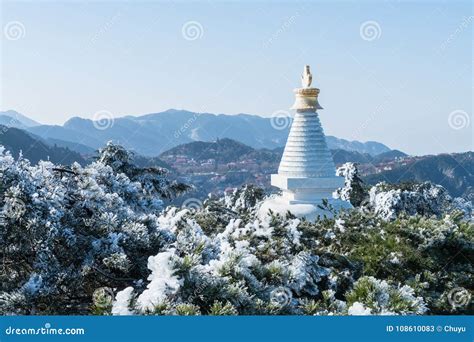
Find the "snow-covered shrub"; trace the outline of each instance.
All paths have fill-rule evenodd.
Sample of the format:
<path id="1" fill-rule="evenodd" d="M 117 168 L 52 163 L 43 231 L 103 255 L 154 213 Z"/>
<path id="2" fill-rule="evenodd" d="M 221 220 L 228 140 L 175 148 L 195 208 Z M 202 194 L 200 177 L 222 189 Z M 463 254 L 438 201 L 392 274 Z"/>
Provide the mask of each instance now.
<path id="1" fill-rule="evenodd" d="M 253 185 L 246 185 L 241 188 L 235 189 L 232 194 L 226 194 L 223 200 L 225 207 L 232 210 L 236 212 L 244 212 L 255 207 L 259 201 L 263 199 L 265 194 L 263 189 L 256 187 Z"/>
<path id="2" fill-rule="evenodd" d="M 164 199 L 171 199 L 190 190 L 192 187 L 188 185 L 174 181 L 172 182 L 167 178 L 168 170 L 156 167 L 137 167 L 133 162 L 133 153 L 125 149 L 121 146 L 108 142 L 106 146 L 99 151 L 98 162 L 105 165 L 110 166 L 115 173 L 126 175 L 131 181 L 140 183 L 145 191 L 150 194 L 155 194 Z"/>
<path id="3" fill-rule="evenodd" d="M 356 281 L 352 290 L 346 295 L 349 315 L 369 315 L 424 314 L 427 310 L 426 304 L 423 298 L 415 295 L 413 288 L 407 285 L 399 286 L 390 285 L 387 281 L 377 279 L 373 277 L 362 277 Z"/>
<path id="4" fill-rule="evenodd" d="M 374 314 L 457 314 L 470 312 L 471 306 L 452 305 L 453 289 L 473 290 L 474 270 L 469 258 L 474 254 L 474 225 L 456 211 L 439 218 L 433 215 L 435 204 L 410 216 L 400 212 L 389 220 L 382 210 L 368 213 L 358 208 L 312 222 L 289 215 L 271 214 L 262 218 L 257 215 L 263 194 L 262 189 L 246 186 L 222 198 L 210 198 L 198 209 L 164 208 L 163 199 L 178 192 L 164 177 L 163 172 L 142 171 L 134 166 L 127 151 L 110 144 L 101 153 L 97 161 L 84 167 L 77 165 L 65 168 L 46 162 L 33 166 L 23 159 L 15 160 L 2 150 L 0 154 L 0 196 L 3 219 L 0 223 L 0 258 L 4 272 L 0 273 L 0 311 L 4 314 L 103 314 L 126 315 L 134 314 L 179 315 L 294 314 L 319 315 Z"/>
<path id="5" fill-rule="evenodd" d="M 150 256 L 148 260 L 148 268 L 152 271 L 148 279 L 151 282 L 147 285 L 147 289 L 141 293 L 136 302 L 139 308 L 143 311 L 152 311 L 155 306 L 165 301 L 168 295 L 174 295 L 182 284 L 182 280 L 174 274 L 173 264 L 174 252 L 171 248 L 171 250 L 157 254 L 156 256 Z"/>
<path id="6" fill-rule="evenodd" d="M 199 211 L 179 211 L 180 220 L 174 223 L 174 232 L 178 237 L 173 244 L 173 272 L 169 273 L 179 281 L 179 286 L 170 286 L 174 291 L 157 301 L 152 312 L 156 314 L 179 314 L 185 308 L 186 314 L 306 314 L 316 315 L 452 313 L 449 303 L 431 299 L 440 297 L 452 287 L 463 286 L 467 288 L 474 275 L 465 259 L 458 258 L 445 267 L 451 250 L 461 250 L 465 253 L 472 253 L 472 225 L 466 222 L 447 219 L 424 218 L 419 216 L 388 221 L 354 210 L 339 217 L 312 222 L 273 215 L 264 220 L 258 219 L 253 208 L 248 207 L 237 214 L 226 207 L 216 210 L 217 202 L 207 201 Z M 132 302 L 128 309 L 134 314 L 150 314 Z M 132 297 L 141 295 L 143 287 L 137 286 Z M 219 221 L 218 228 L 214 229 L 204 226 Z M 458 313 L 467 308 L 457 307 Z M 201 220 L 203 214 L 208 220 Z"/>
<path id="7" fill-rule="evenodd" d="M 110 287 L 123 286 L 147 275 L 146 261 L 149 256 L 157 253 L 175 238 L 171 232 L 161 229 L 158 218 L 163 208 L 163 198 L 177 194 L 176 188 L 183 189 L 187 187 L 168 182 L 160 170 L 151 168 L 143 170 L 134 167 L 127 152 L 118 146 L 109 143 L 99 154 L 98 160 L 83 168 L 78 163 L 66 168 L 45 161 L 34 166 L 24 159 L 15 160 L 0 147 L 0 200 L 1 212 L 0 237 L 2 268 L 0 279 L 0 312 L 53 313 L 88 312 L 94 290 L 105 285 Z M 20 307 L 15 300 L 20 297 L 24 298 Z"/>
<path id="8" fill-rule="evenodd" d="M 230 219 L 226 227 L 209 237 L 205 235 L 203 229 L 193 218 L 198 213 L 187 211 L 175 227 L 176 240 L 173 244 L 173 249 L 160 253 L 157 257 L 165 253 L 168 261 L 160 260 L 159 272 L 149 263 L 149 267 L 152 272 L 149 278 L 150 282 L 144 292 L 138 287 L 135 295 L 138 299 L 128 308 L 136 314 L 158 313 L 177 314 L 179 306 L 184 305 L 195 308 L 194 314 L 264 314 L 283 313 L 292 314 L 303 313 L 302 299 L 314 298 L 319 295 L 321 290 L 327 289 L 327 280 L 330 270 L 318 264 L 319 256 L 304 250 L 299 239 L 301 234 L 297 227 L 301 220 L 295 219 L 286 222 L 249 220 L 247 223 L 240 219 Z M 121 299 L 114 306 L 114 310 L 119 314 L 127 311 L 122 307 L 124 302 L 129 302 L 130 290 L 127 288 L 117 296 Z"/>
<path id="9" fill-rule="evenodd" d="M 367 193 L 363 186 L 363 182 L 359 175 L 356 163 L 348 162 L 339 167 L 336 171 L 336 175 L 344 177 L 345 181 L 345 185 L 341 188 L 336 190 L 335 197 L 346 201 L 350 201 L 352 205 L 356 207 L 360 206 L 367 196 Z"/>
<path id="10" fill-rule="evenodd" d="M 460 198 L 453 199 L 442 186 L 433 184 L 429 182 L 418 184 L 408 184 L 401 188 L 385 183 L 380 183 L 371 188 L 369 192 L 370 200 L 370 205 L 378 216 L 388 220 L 396 218 L 399 214 L 431 216 L 432 215 L 439 217 L 454 211 L 458 211 L 462 213 L 466 219 L 470 219 L 472 211 L 472 203 Z"/>

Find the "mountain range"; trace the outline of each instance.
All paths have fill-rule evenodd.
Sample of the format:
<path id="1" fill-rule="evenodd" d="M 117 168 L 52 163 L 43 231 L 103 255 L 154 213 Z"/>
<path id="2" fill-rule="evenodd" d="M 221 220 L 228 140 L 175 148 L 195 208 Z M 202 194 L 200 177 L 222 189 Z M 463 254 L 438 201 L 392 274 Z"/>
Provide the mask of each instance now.
<path id="1" fill-rule="evenodd" d="M 17 158 L 20 154 L 34 164 L 41 160 L 49 160 L 56 164 L 61 164 L 68 165 L 77 162 L 83 165 L 86 161 L 81 154 L 66 147 L 62 147 L 55 145 L 51 145 L 21 129 L 0 125 L 0 145 L 4 146 L 7 151 L 11 152 L 13 156 Z"/>
<path id="2" fill-rule="evenodd" d="M 371 185 L 384 181 L 388 183 L 413 182 L 422 182 L 429 181 L 444 186 L 452 196 L 471 199 L 474 194 L 474 153 L 470 152 L 412 157 L 400 151 L 392 150 L 375 156 L 365 153 L 332 148 L 331 152 L 336 166 L 348 162 L 356 162 L 365 183 Z M 253 183 L 257 181 L 260 173 L 265 179 L 261 185 L 268 186 L 268 175 L 276 172 L 283 152 L 283 148 L 267 149 L 256 149 L 231 139 L 220 139 L 214 142 L 193 142 L 177 146 L 161 154 L 160 159 L 168 163 L 176 170 L 187 176 L 192 174 L 199 175 L 200 182 L 207 172 L 209 179 L 214 179 L 218 173 L 222 175 L 217 185 L 221 187 L 236 185 L 226 182 L 242 182 Z M 210 188 L 209 180 L 203 185 Z M 235 172 L 240 173 L 240 178 L 236 178 Z"/>
<path id="3" fill-rule="evenodd" d="M 272 149 L 256 149 L 237 141 L 227 138 L 219 139 L 213 142 L 206 142 L 200 141 L 183 144 L 170 149 L 159 155 L 159 158 L 163 160 L 171 160 L 177 156 L 181 156 L 191 160 L 200 161 L 213 159 L 220 163 L 227 163 L 245 159 L 248 160 L 256 160 L 262 162 L 268 162 L 279 163 L 283 152 L 284 147 L 279 147 Z M 389 161 L 408 156 L 404 153 L 397 150 L 392 150 L 373 156 L 367 153 L 363 153 L 355 151 L 349 151 L 341 149 L 331 149 L 334 161 L 337 166 L 346 162 L 367 163 L 377 164 L 385 161 Z"/>
<path id="4" fill-rule="evenodd" d="M 138 116 L 128 116 L 116 119 L 108 123 L 107 129 L 102 130 L 100 124 L 87 119 L 72 118 L 63 125 L 43 125 L 15 111 L 0 112 L 0 142 L 17 157 L 20 152 L 33 163 L 48 159 L 57 164 L 69 164 L 75 161 L 84 164 L 110 139 L 136 152 L 136 163 L 142 166 L 157 165 L 176 171 L 175 159 L 178 155 L 188 160 L 203 161 L 213 159 L 216 165 L 235 162 L 253 164 L 256 171 L 266 174 L 276 171 L 289 129 L 275 129 L 272 125 L 272 119 L 245 114 L 233 115 L 200 114 L 186 111 L 169 110 L 165 112 Z M 444 186 L 454 196 L 472 197 L 474 192 L 474 152 L 415 157 L 410 157 L 400 151 L 390 149 L 381 143 L 349 141 L 328 136 L 327 141 L 337 166 L 348 161 L 357 162 L 366 182 L 372 184 L 382 181 L 393 183 L 404 181 L 431 181 Z M 245 169 L 246 165 L 240 164 L 241 168 Z"/>
<path id="5" fill-rule="evenodd" d="M 171 109 L 163 112 L 137 116 L 126 116 L 103 121 L 97 121 L 76 117 L 70 119 L 62 125 L 42 125 L 15 111 L 0 112 L 0 124 L 13 127 L 24 129 L 40 137 L 51 144 L 69 148 L 84 154 L 90 153 L 111 140 L 122 145 L 128 149 L 145 156 L 156 156 L 180 144 L 196 141 L 214 141 L 219 138 L 228 138 L 239 141 L 253 148 L 266 148 L 271 149 L 284 146 L 291 124 L 291 118 L 282 118 L 285 123 L 282 128 L 271 118 L 265 118 L 255 115 L 243 114 L 233 115 L 202 113 L 196 113 L 188 111 Z M 335 149 L 341 149 L 374 155 L 390 151 L 388 147 L 381 143 L 372 141 L 365 142 L 353 141 L 327 136 L 328 148 Z"/>
<path id="6" fill-rule="evenodd" d="M 10 127 L 23 128 L 31 127 L 40 125 L 41 124 L 31 119 L 24 115 L 12 110 L 8 111 L 0 112 L 0 124 L 6 126 Z"/>
<path id="7" fill-rule="evenodd" d="M 474 152 L 466 152 L 464 153 L 459 153 L 432 155 L 406 158 L 403 162 L 389 170 L 378 173 L 366 175 L 365 180 L 370 184 L 375 184 L 382 181 L 390 183 L 409 182 L 421 182 L 429 180 L 446 188 L 452 196 L 459 197 L 463 197 L 470 200 L 474 199 Z"/>

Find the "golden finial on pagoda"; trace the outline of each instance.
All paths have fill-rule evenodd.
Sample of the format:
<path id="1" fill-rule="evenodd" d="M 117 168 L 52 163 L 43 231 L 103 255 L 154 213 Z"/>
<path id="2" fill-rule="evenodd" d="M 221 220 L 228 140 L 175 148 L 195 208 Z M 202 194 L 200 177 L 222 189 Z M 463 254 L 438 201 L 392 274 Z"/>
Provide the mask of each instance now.
<path id="1" fill-rule="evenodd" d="M 302 80 L 302 84 L 303 88 L 308 88 L 311 86 L 312 80 L 312 75 L 310 71 L 310 66 L 305 64 L 304 71 L 301 78 Z"/>
<path id="2" fill-rule="evenodd" d="M 301 77 L 302 84 L 302 88 L 297 88 L 293 90 L 296 96 L 295 102 L 291 108 L 298 111 L 315 111 L 322 108 L 318 101 L 318 95 L 320 90 L 317 88 L 311 87 L 312 80 L 312 76 L 309 65 L 305 65 L 303 73 Z"/>

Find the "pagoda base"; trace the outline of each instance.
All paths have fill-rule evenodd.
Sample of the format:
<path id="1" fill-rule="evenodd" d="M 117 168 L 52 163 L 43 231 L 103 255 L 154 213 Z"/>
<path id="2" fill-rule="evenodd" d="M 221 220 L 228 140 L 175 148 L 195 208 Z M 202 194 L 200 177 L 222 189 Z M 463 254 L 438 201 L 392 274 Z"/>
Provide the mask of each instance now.
<path id="1" fill-rule="evenodd" d="M 262 220 L 267 217 L 270 209 L 274 213 L 278 213 L 284 217 L 288 211 L 298 218 L 304 218 L 309 221 L 313 221 L 319 218 L 332 218 L 334 214 L 344 209 L 352 209 L 350 202 L 332 198 L 327 198 L 328 208 L 323 207 L 323 199 L 310 202 L 308 201 L 295 201 L 289 200 L 284 194 L 271 197 L 265 200 L 260 207 L 258 213 L 258 217 Z"/>
<path id="2" fill-rule="evenodd" d="M 271 185 L 279 188 L 283 190 L 282 197 L 286 199 L 289 204 L 320 204 L 323 199 L 332 199 L 334 191 L 344 186 L 344 178 L 339 176 L 325 177 L 295 177 L 279 174 L 271 174 Z"/>

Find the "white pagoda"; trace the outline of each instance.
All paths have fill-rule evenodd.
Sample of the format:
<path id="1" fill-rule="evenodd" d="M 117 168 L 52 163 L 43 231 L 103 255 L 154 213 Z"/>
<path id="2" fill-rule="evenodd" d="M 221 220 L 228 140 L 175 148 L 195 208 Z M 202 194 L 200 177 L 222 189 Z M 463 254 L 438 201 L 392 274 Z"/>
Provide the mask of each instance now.
<path id="1" fill-rule="evenodd" d="M 317 110 L 322 109 L 318 101 L 319 88 L 311 88 L 312 77 L 309 66 L 305 66 L 304 72 L 302 76 L 302 87 L 294 90 L 296 97 L 295 104 L 290 108 L 296 111 L 277 174 L 271 174 L 271 184 L 281 189 L 283 194 L 271 198 L 265 201 L 260 208 L 260 215 L 267 215 L 268 209 L 284 215 L 288 210 L 298 217 L 305 217 L 312 220 L 318 216 L 331 216 L 331 212 L 322 208 L 325 199 L 332 208 L 338 210 L 352 207 L 349 202 L 332 197 L 336 189 L 344 186 L 344 178 L 337 176 L 331 153 L 328 148 Z"/>

